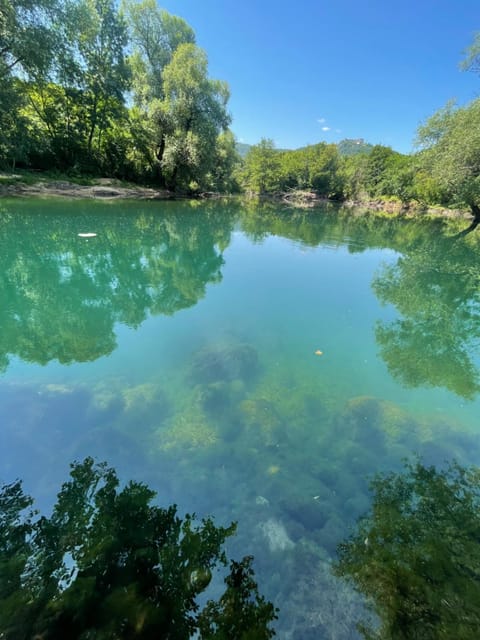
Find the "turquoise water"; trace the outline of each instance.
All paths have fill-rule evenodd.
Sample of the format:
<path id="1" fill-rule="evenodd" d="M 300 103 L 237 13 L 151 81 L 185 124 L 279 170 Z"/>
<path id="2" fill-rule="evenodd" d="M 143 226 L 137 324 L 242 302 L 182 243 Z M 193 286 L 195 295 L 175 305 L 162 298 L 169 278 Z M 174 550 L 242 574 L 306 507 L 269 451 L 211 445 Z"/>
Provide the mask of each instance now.
<path id="1" fill-rule="evenodd" d="M 50 506 L 72 460 L 92 455 L 116 467 L 122 479 L 144 480 L 158 492 L 161 503 L 177 502 L 180 511 L 214 515 L 219 524 L 238 520 L 238 533 L 229 545 L 232 556 L 254 555 L 260 590 L 280 608 L 278 634 L 286 638 L 351 638 L 363 605 L 358 596 L 329 573 L 336 546 L 369 506 L 368 479 L 374 472 L 400 469 L 402 459 L 418 453 L 426 462 L 440 465 L 453 457 L 464 463 L 480 463 L 476 432 L 479 412 L 480 312 L 478 242 L 473 234 L 454 240 L 455 229 L 442 222 L 382 219 L 329 208 L 297 211 L 274 205 L 243 204 L 239 202 L 69 202 L 62 200 L 4 200 L 0 210 L 0 317 L 0 481 L 20 477 L 42 507 Z M 98 234 L 94 239 L 78 238 L 84 231 Z"/>

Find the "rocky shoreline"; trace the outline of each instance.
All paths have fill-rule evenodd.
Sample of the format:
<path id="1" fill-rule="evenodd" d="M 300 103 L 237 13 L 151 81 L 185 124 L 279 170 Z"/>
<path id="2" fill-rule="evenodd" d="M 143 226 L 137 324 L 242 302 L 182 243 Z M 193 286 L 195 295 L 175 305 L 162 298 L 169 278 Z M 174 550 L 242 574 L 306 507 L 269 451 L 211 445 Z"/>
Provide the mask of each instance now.
<path id="1" fill-rule="evenodd" d="M 280 192 L 270 195 L 261 196 L 260 199 L 281 201 L 295 208 L 312 208 L 324 204 L 336 204 L 340 206 L 355 209 L 361 213 L 372 212 L 384 213 L 394 215 L 415 217 L 424 215 L 441 217 L 471 219 L 472 213 L 468 210 L 452 209 L 436 206 L 428 206 L 416 201 L 404 202 L 392 199 L 349 199 L 344 201 L 332 200 L 320 195 L 315 192 L 306 190 L 292 190 L 285 192 Z M 251 193 L 250 197 L 254 197 Z"/>
<path id="2" fill-rule="evenodd" d="M 66 181 L 53 181 L 30 184 L 19 182 L 11 184 L 0 185 L 0 196 L 6 197 L 15 196 L 55 196 L 73 198 L 98 199 L 140 199 L 157 200 L 172 199 L 178 196 L 167 190 L 160 190 L 144 187 L 131 186 L 127 187 L 119 185 L 112 180 L 99 180 L 95 185 L 81 185 Z"/>
<path id="3" fill-rule="evenodd" d="M 404 202 L 393 200 L 388 200 L 376 199 L 374 200 L 348 200 L 342 203 L 343 206 L 387 213 L 409 216 L 416 216 L 427 215 L 454 218 L 463 218 L 467 219 L 473 217 L 469 210 L 452 209 L 436 206 L 438 207 L 424 205 L 416 201 Z"/>
<path id="4" fill-rule="evenodd" d="M 109 200 L 116 199 L 161 200 L 177 199 L 184 197 L 171 191 L 138 186 L 124 186 L 117 181 L 108 179 L 100 179 L 93 185 L 82 185 L 67 181 L 42 181 L 32 184 L 20 182 L 0 185 L 0 197 L 31 196 L 60 197 Z M 374 199 L 376 200 L 348 200 L 337 204 L 347 207 L 368 211 L 374 211 L 407 216 L 430 215 L 443 217 L 471 219 L 471 212 L 464 210 L 456 210 L 438 207 L 427 207 L 417 202 L 410 202 L 404 203 L 394 200 Z M 269 196 L 265 199 L 278 200 L 297 208 L 308 208 L 334 202 L 309 191 L 294 191 Z M 211 197 L 217 194 L 201 194 L 205 197 Z"/>

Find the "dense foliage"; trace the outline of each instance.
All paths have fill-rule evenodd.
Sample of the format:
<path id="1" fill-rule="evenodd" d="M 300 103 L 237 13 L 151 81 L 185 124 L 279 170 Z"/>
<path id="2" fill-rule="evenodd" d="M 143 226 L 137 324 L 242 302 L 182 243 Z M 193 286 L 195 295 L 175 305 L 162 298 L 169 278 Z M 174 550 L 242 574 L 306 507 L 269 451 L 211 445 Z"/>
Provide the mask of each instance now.
<path id="1" fill-rule="evenodd" d="M 44 0 L 34 3 L 24 0 L 14 3 L 2 0 L 0 4 L 0 163 L 5 168 L 22 167 L 39 170 L 50 169 L 156 182 L 160 186 L 184 190 L 230 188 L 230 175 L 236 159 L 233 136 L 228 129 L 230 118 L 227 108 L 229 93 L 226 83 L 208 78 L 206 54 L 195 45 L 195 34 L 185 21 L 160 9 L 154 0 L 126 0 L 120 8 L 114 0 Z"/>
<path id="2" fill-rule="evenodd" d="M 358 590 L 368 597 L 378 618 L 378 623 L 361 625 L 364 637 L 369 639 L 418 640 L 461 638 L 465 640 L 477 638 L 480 625 L 480 548 L 478 542 L 480 534 L 480 477 L 478 469 L 467 469 L 455 464 L 443 471 L 417 463 L 406 465 L 404 472 L 377 476 L 372 482 L 373 504 L 367 517 L 359 521 L 357 529 L 350 539 L 339 546 L 339 559 L 336 566 L 337 574 L 350 578 Z"/>
<path id="3" fill-rule="evenodd" d="M 228 565 L 222 545 L 235 532 L 235 525 L 217 527 L 210 518 L 196 525 L 191 516 L 178 517 L 175 506 L 161 508 L 151 504 L 156 494 L 143 484 L 131 481 L 120 491 L 118 477 L 113 469 L 87 458 L 84 462 L 72 464 L 70 481 L 64 483 L 50 517 L 40 517 L 32 508 L 33 500 L 24 494 L 19 481 L 0 489 L 0 638 L 18 640 L 40 637 L 45 639 L 122 638 L 187 640 L 199 632 L 202 639 L 267 639 L 275 635 L 269 624 L 275 619 L 275 609 L 258 592 L 249 557 L 231 563 L 224 594 L 216 601 L 211 600 L 201 609 L 197 599 L 210 583 L 213 569 L 218 565 Z"/>
<path id="4" fill-rule="evenodd" d="M 362 139 L 341 141 L 338 145 L 322 143 L 293 151 L 276 150 L 272 141 L 264 139 L 258 144 L 248 149 L 240 176 L 240 182 L 247 191 L 260 194 L 283 192 L 293 189 L 312 191 L 325 198 L 367 201 L 393 199 L 403 203 L 415 202 L 420 208 L 432 205 L 467 207 L 472 211 L 477 225 L 480 221 L 480 98 L 459 109 L 450 103 L 427 120 L 418 130 L 418 153 L 406 155 L 398 153 L 386 146 L 366 144 Z M 469 48 L 463 65 L 466 70 L 478 72 L 480 68 L 480 34 Z"/>
<path id="5" fill-rule="evenodd" d="M 231 119 L 228 109 L 229 89 L 225 82 L 209 78 L 206 53 L 196 45 L 193 29 L 181 18 L 168 13 L 151 0 L 62 0 L 16 1 L 0 0 L 0 167 L 46 170 L 120 178 L 154 184 L 162 188 L 192 193 L 206 191 L 232 192 L 242 189 L 253 194 L 273 194 L 297 190 L 310 191 L 324 198 L 363 200 L 391 198 L 403 203 L 415 201 L 421 207 L 433 205 L 470 207 L 478 224 L 480 217 L 480 98 L 461 108 L 448 104 L 418 129 L 418 152 L 407 156 L 382 145 L 373 146 L 360 139 L 344 140 L 337 144 L 320 143 L 292 151 L 276 150 L 272 141 L 264 138 L 255 146 L 238 148 L 229 127 Z M 477 35 L 467 53 L 463 68 L 476 72 L 480 67 L 480 43 Z"/>
<path id="6" fill-rule="evenodd" d="M 263 139 L 259 144 L 251 147 L 246 154 L 243 166 L 239 173 L 239 181 L 247 191 L 260 194 L 284 192 L 291 190 L 306 190 L 314 192 L 322 197 L 337 200 L 351 199 L 360 201 L 390 198 L 405 203 L 415 199 L 420 205 L 439 204 L 459 204 L 458 200 L 445 190 L 426 165 L 422 155 L 403 155 L 383 145 L 361 145 L 357 151 L 355 141 L 344 140 L 337 144 L 320 143 L 293 151 L 276 150 L 271 140 Z"/>

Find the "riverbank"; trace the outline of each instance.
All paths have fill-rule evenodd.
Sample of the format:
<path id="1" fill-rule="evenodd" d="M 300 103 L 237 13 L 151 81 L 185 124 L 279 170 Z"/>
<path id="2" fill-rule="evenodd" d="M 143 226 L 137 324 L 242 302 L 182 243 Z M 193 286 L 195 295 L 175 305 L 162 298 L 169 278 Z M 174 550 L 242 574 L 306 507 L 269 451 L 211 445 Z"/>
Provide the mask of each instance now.
<path id="1" fill-rule="evenodd" d="M 24 181 L 22 175 L 0 173 L 0 197 L 30 196 L 61 197 L 91 199 L 110 199 L 166 200 L 186 197 L 174 192 L 131 184 L 108 178 L 91 179 L 87 185 L 64 179 L 59 180 L 46 178 L 35 180 L 35 176 L 28 175 L 28 180 Z M 335 202 L 340 205 L 360 211 L 374 211 L 388 214 L 414 217 L 427 215 L 437 217 L 471 219 L 472 215 L 469 210 L 451 209 L 438 206 L 427 206 L 415 201 L 405 203 L 395 199 L 347 200 L 342 202 L 332 201 L 311 191 L 301 190 L 293 190 L 288 192 L 260 196 L 260 199 L 277 200 L 296 208 L 309 208 L 324 204 Z M 211 197 L 216 194 L 203 194 Z"/>
<path id="2" fill-rule="evenodd" d="M 151 200 L 170 199 L 177 197 L 173 192 L 134 185 L 126 185 L 117 180 L 107 179 L 92 180 L 90 184 L 80 184 L 66 180 L 43 179 L 35 182 L 22 182 L 22 176 L 13 176 L 2 174 L 0 178 L 6 180 L 6 184 L 0 182 L 0 197 L 29 196 L 53 196 L 73 198 L 98 199 L 147 199 Z"/>
<path id="3" fill-rule="evenodd" d="M 468 219 L 472 217 L 471 211 L 467 209 L 463 210 L 459 209 L 451 209 L 439 206 L 428 206 L 417 201 L 403 202 L 397 199 L 392 198 L 386 199 L 378 198 L 376 199 L 348 199 L 344 201 L 333 201 L 345 207 L 363 211 L 375 211 L 388 214 L 417 217 L 418 216 L 433 216 Z M 332 201 L 312 191 L 300 190 L 292 190 L 284 193 L 275 194 L 274 198 L 286 203 L 292 206 L 302 208 L 308 208 L 332 202 Z"/>

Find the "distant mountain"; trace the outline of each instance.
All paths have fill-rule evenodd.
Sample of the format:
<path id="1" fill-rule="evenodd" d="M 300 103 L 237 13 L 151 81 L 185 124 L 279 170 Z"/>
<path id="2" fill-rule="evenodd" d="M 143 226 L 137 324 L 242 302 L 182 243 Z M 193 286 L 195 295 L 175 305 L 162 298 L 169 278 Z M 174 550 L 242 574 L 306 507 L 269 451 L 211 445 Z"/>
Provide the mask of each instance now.
<path id="1" fill-rule="evenodd" d="M 362 137 L 357 139 L 344 139 L 337 143 L 337 147 L 341 156 L 348 156 L 357 155 L 363 153 L 370 153 L 373 148 L 373 144 L 367 143 Z M 236 149 L 239 155 L 244 158 L 253 145 L 237 142 L 236 145 Z M 304 150 L 318 145 L 307 145 L 306 147 L 302 147 L 296 150 Z M 289 151 L 286 149 L 277 149 L 277 151 Z M 322 145 L 326 143 L 316 143 Z"/>
<path id="2" fill-rule="evenodd" d="M 348 156 L 357 155 L 363 153 L 370 153 L 374 146 L 365 142 L 363 138 L 356 139 L 345 139 L 336 144 L 340 154 L 344 156 Z"/>
<path id="3" fill-rule="evenodd" d="M 248 153 L 252 146 L 256 146 L 249 144 L 236 142 L 236 149 L 240 157 L 244 158 Z M 280 152 L 290 151 L 290 149 L 276 148 L 275 147 L 275 151 Z"/>

